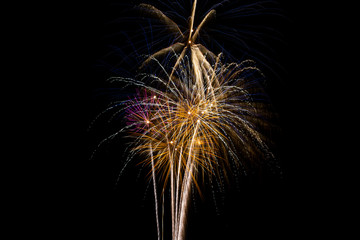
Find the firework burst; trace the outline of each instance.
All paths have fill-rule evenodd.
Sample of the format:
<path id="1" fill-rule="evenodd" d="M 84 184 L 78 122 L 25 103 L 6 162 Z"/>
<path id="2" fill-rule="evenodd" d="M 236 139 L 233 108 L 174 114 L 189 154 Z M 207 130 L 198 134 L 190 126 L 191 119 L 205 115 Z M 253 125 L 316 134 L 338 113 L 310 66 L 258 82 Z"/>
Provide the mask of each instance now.
<path id="1" fill-rule="evenodd" d="M 105 111 L 117 109 L 116 114 L 125 113 L 127 125 L 100 143 L 106 142 L 122 132 L 127 132 L 132 139 L 125 165 L 137 155 L 143 156 L 142 163 L 150 167 L 149 178 L 153 180 L 158 240 L 161 236 L 158 192 L 163 195 L 166 189 L 170 188 L 172 239 L 181 240 L 185 238 L 186 218 L 190 202 L 191 187 L 196 187 L 201 195 L 201 183 L 207 178 L 214 179 L 221 183 L 227 180 L 235 168 L 245 170 L 256 163 L 255 159 L 268 159 L 273 157 L 267 144 L 267 140 L 262 131 L 268 127 L 267 119 L 271 116 L 266 95 L 261 85 L 263 75 L 253 60 L 246 60 L 239 63 L 224 63 L 221 53 L 216 55 L 204 46 L 196 43 L 201 30 L 215 15 L 215 9 L 210 10 L 195 29 L 194 22 L 197 0 L 195 0 L 192 7 L 188 30 L 184 32 L 169 18 L 154 6 L 142 3 L 138 7 L 160 20 L 174 35 L 177 42 L 150 55 L 142 64 L 140 70 L 151 63 L 157 71 L 139 73 L 136 78 L 113 77 L 109 82 L 121 82 L 125 87 L 130 86 L 139 89 L 135 97 L 115 103 Z M 164 64 L 158 59 L 166 55 L 169 61 Z M 161 186 L 155 183 L 162 182 Z"/>
<path id="2" fill-rule="evenodd" d="M 224 64 L 218 55 L 215 64 L 196 74 L 193 68 L 188 67 L 192 59 L 185 58 L 181 61 L 180 68 L 170 74 L 165 72 L 166 79 L 152 74 L 140 74 L 138 79 L 133 79 L 117 77 L 109 79 L 113 82 L 122 82 L 128 85 L 136 86 L 141 89 L 134 98 L 117 103 L 115 107 L 119 107 L 118 112 L 125 111 L 128 125 L 119 131 L 129 131 L 133 139 L 128 161 L 136 155 L 143 155 L 143 162 L 150 166 L 150 175 L 155 183 L 157 175 L 163 184 L 160 188 L 163 194 L 166 188 L 170 186 L 173 239 L 183 239 L 186 214 L 189 203 L 190 190 L 193 184 L 201 194 L 200 182 L 206 177 L 215 178 L 220 176 L 219 172 L 225 173 L 225 180 L 231 172 L 231 166 L 243 169 L 255 158 L 265 158 L 271 154 L 267 147 L 265 139 L 261 132 L 267 123 L 264 119 L 269 118 L 266 97 L 259 83 L 263 75 L 255 65 L 253 61 L 244 61 L 239 64 Z M 153 191 L 158 192 L 155 184 Z M 157 204 L 157 195 L 154 196 Z M 216 181 L 222 181 L 219 177 Z"/>

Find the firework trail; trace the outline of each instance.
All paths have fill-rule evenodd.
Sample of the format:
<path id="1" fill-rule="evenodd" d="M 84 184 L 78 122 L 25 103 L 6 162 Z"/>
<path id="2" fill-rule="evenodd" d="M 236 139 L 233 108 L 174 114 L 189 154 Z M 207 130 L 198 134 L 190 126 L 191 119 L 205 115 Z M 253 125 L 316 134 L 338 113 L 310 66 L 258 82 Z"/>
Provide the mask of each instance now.
<path id="1" fill-rule="evenodd" d="M 201 194 L 200 184 L 207 177 L 222 182 L 228 179 L 232 171 L 232 166 L 242 169 L 250 168 L 255 159 L 266 159 L 274 158 L 261 131 L 269 126 L 267 120 L 271 115 L 266 95 L 260 83 L 263 75 L 253 60 L 245 60 L 239 63 L 224 63 L 222 53 L 216 55 L 201 44 L 196 43 L 201 30 L 217 13 L 213 8 L 207 13 L 198 26 L 194 27 L 195 14 L 198 0 L 194 0 L 192 7 L 188 29 L 182 33 L 179 26 L 154 6 L 142 3 L 138 7 L 158 20 L 172 32 L 177 42 L 150 55 L 141 65 L 140 70 L 150 66 L 157 70 L 153 72 L 140 72 L 136 78 L 112 77 L 109 82 L 121 82 L 125 87 L 130 86 L 139 89 L 135 97 L 115 103 L 105 111 L 117 109 L 116 114 L 126 113 L 127 125 L 100 143 L 106 142 L 122 132 L 127 132 L 132 139 L 125 165 L 132 160 L 135 155 L 143 156 L 143 163 L 148 165 L 151 170 L 149 174 L 153 182 L 156 217 L 157 235 L 159 240 L 164 233 L 160 231 L 158 190 L 160 189 L 163 200 L 165 190 L 170 189 L 172 240 L 184 240 L 185 234 L 186 218 L 190 203 L 191 188 L 196 187 Z M 173 64 L 163 63 L 158 59 L 166 57 Z M 162 186 L 157 185 L 158 179 L 162 182 Z"/>

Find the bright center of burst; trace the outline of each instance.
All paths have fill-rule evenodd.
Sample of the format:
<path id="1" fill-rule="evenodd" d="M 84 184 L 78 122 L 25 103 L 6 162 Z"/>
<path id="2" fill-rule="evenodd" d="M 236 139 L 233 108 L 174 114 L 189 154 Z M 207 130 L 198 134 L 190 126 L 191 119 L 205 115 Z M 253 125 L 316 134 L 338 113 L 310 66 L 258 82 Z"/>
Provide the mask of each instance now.
<path id="1" fill-rule="evenodd" d="M 186 113 L 189 115 L 192 113 L 189 111 Z"/>
<path id="2" fill-rule="evenodd" d="M 151 122 L 148 120 L 145 122 L 148 124 Z"/>

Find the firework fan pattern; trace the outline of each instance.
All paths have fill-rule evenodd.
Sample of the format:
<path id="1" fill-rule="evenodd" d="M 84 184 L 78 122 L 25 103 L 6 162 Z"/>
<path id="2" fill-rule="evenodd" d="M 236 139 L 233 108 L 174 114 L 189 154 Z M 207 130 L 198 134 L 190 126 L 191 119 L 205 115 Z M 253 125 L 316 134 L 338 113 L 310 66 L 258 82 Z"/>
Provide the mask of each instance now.
<path id="1" fill-rule="evenodd" d="M 260 164 L 262 160 L 275 159 L 269 148 L 264 131 L 270 127 L 269 120 L 272 116 L 270 104 L 261 84 L 264 76 L 253 60 L 226 63 L 224 53 L 215 54 L 205 46 L 197 42 L 201 31 L 216 14 L 215 10 L 211 9 L 195 28 L 194 23 L 198 1 L 194 0 L 192 6 L 188 29 L 181 31 L 179 26 L 154 6 L 145 3 L 136 6 L 146 14 L 160 21 L 174 35 L 174 43 L 147 56 L 140 66 L 139 72 L 135 78 L 123 77 L 113 77 L 108 80 L 113 83 L 118 81 L 126 87 L 130 86 L 137 89 L 135 96 L 112 104 L 105 112 L 116 109 L 116 114 L 125 114 L 126 126 L 102 141 L 99 145 L 112 139 L 121 133 L 126 133 L 131 139 L 125 166 L 137 156 L 141 156 L 142 163 L 149 167 L 149 178 L 153 183 L 157 233 L 158 240 L 163 239 L 162 219 L 159 210 L 164 203 L 164 193 L 168 188 L 170 197 L 172 240 L 185 240 L 187 214 L 191 199 L 191 189 L 195 188 L 201 194 L 202 185 L 206 179 L 211 182 L 216 181 L 221 185 L 227 182 L 234 171 L 246 173 L 247 169 Z"/>

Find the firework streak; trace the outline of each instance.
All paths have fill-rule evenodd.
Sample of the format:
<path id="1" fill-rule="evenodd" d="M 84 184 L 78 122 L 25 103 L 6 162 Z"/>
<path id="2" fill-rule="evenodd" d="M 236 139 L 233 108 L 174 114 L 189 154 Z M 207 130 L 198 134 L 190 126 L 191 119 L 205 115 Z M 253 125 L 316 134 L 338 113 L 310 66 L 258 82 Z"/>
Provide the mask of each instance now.
<path id="1" fill-rule="evenodd" d="M 158 190 L 163 196 L 166 189 L 170 189 L 172 240 L 181 240 L 185 238 L 185 232 L 186 218 L 190 203 L 191 188 L 195 186 L 201 194 L 200 184 L 206 177 L 215 178 L 219 181 L 228 180 L 228 173 L 234 167 L 246 170 L 247 160 L 256 158 L 265 158 L 271 154 L 261 130 L 267 127 L 266 119 L 268 106 L 266 96 L 259 82 L 264 77 L 253 61 L 247 60 L 237 63 L 224 63 L 221 54 L 216 55 L 201 44 L 196 44 L 196 40 L 202 27 L 215 15 L 215 10 L 210 10 L 195 30 L 194 21 L 197 1 L 195 0 L 189 20 L 189 29 L 183 33 L 175 23 L 153 6 L 146 4 L 139 5 L 140 8 L 156 17 L 175 34 L 179 41 L 171 46 L 163 49 L 148 57 L 143 63 L 140 69 L 147 68 L 149 64 L 156 65 L 157 74 L 142 72 L 135 79 L 118 77 L 111 78 L 110 82 L 121 82 L 139 89 L 135 97 L 115 104 L 111 109 L 116 108 L 126 113 L 127 126 L 109 137 L 108 139 L 112 138 L 121 132 L 127 131 L 133 139 L 127 162 L 131 160 L 135 155 L 143 156 L 143 163 L 147 164 L 151 170 L 149 174 L 153 181 L 158 239 L 163 235 L 160 230 L 159 215 L 159 201 Z M 158 60 L 165 55 L 171 55 L 172 65 L 163 64 Z M 162 182 L 162 186 L 157 186 L 157 182 Z"/>

